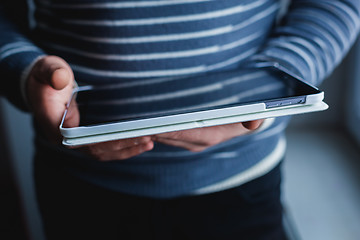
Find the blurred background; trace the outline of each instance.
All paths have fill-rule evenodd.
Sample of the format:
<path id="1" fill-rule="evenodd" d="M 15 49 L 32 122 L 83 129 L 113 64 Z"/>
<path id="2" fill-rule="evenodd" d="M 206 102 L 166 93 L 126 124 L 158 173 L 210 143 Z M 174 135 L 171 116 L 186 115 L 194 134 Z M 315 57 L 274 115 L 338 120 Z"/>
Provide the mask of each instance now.
<path id="1" fill-rule="evenodd" d="M 358 41 L 344 61 L 324 83 L 320 88 L 325 91 L 325 101 L 330 105 L 330 109 L 324 112 L 307 114 L 294 117 L 287 131 L 288 143 L 288 148 L 286 160 L 283 165 L 284 172 L 283 199 L 285 210 L 284 220 L 289 234 L 289 239 L 301 239 L 354 240 L 360 239 L 360 125 L 360 70 L 360 42 Z M 4 99 L 0 97 L 0 239 L 45 240 L 35 200 L 33 181 L 31 177 L 33 148 L 32 143 L 33 135 L 30 116 L 14 108 Z"/>

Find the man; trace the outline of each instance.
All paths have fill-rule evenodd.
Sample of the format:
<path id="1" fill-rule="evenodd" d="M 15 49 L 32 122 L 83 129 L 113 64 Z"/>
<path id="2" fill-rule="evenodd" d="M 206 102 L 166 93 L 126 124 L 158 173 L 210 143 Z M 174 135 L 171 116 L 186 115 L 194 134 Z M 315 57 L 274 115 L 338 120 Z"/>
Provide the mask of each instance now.
<path id="1" fill-rule="evenodd" d="M 109 114 L 128 116 L 154 113 L 197 106 L 212 106 L 236 101 L 240 99 L 250 100 L 255 96 L 272 97 L 284 90 L 276 73 L 278 69 L 261 69 L 261 64 L 279 66 L 293 75 L 317 86 L 343 58 L 358 34 L 360 5 L 357 0 L 339 1 L 319 1 L 293 0 L 281 24 L 277 21 L 285 2 L 276 0 L 238 1 L 183 0 L 163 1 L 43 1 L 35 1 L 34 28 L 28 32 L 16 13 L 21 5 L 4 4 L 0 26 L 3 36 L 0 41 L 1 71 L 9 85 L 3 92 L 14 104 L 33 113 L 37 136 L 36 140 L 35 175 L 38 199 L 48 239 L 81 238 L 108 239 L 130 238 L 139 239 L 286 239 L 281 223 L 280 182 L 280 164 L 285 152 L 285 142 L 283 134 L 288 118 L 272 119 L 183 131 L 89 145 L 76 149 L 67 149 L 60 144 L 59 123 L 75 81 L 80 85 L 89 84 L 95 85 L 114 84 L 123 90 Z M 74 115 L 66 124 L 74 126 L 78 117 Z M 109 103 L 99 102 L 100 107 L 109 107 Z"/>

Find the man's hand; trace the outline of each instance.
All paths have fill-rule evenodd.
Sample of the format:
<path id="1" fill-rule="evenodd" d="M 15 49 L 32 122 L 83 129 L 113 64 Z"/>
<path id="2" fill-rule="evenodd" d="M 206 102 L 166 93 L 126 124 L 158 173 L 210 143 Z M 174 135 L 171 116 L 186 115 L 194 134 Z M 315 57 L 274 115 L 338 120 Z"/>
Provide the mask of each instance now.
<path id="1" fill-rule="evenodd" d="M 59 131 L 59 127 L 63 114 L 65 110 L 67 101 L 69 100 L 75 83 L 73 73 L 69 65 L 61 58 L 54 56 L 46 56 L 36 62 L 27 79 L 26 90 L 30 110 L 34 115 L 36 122 L 38 123 L 47 139 L 53 142 L 59 143 L 61 140 L 61 136 Z M 71 117 L 72 121 L 67 124 L 76 126 L 79 122 L 79 115 Z"/>
<path id="2" fill-rule="evenodd" d="M 127 139 L 117 140 L 106 142 L 87 145 L 78 149 L 81 151 L 91 155 L 100 161 L 121 160 L 127 159 L 148 151 L 153 150 L 154 144 L 150 136 L 146 136 L 144 137 L 133 138 Z"/>
<path id="3" fill-rule="evenodd" d="M 47 139 L 57 144 L 61 144 L 61 135 L 59 130 L 59 126 L 68 100 L 70 99 L 75 82 L 73 73 L 69 65 L 61 58 L 54 56 L 46 56 L 36 62 L 29 75 L 27 80 L 26 91 L 30 109 L 34 115 L 35 120 L 40 127 Z M 81 150 L 91 155 L 101 161 L 126 159 L 150 150 L 153 148 L 153 143 L 150 137 L 141 137 L 139 138 L 113 141 L 104 143 L 93 144 L 80 147 Z M 80 117 L 79 112 L 73 110 L 71 115 L 67 116 L 64 123 L 65 127 L 75 127 L 79 125 Z"/>
<path id="4" fill-rule="evenodd" d="M 247 134 L 252 131 L 257 129 L 262 124 L 264 120 L 257 120 L 241 123 L 229 124 L 225 125 L 209 127 L 186 130 L 166 133 L 160 134 L 153 136 L 153 140 L 161 143 L 177 147 L 179 147 L 195 152 L 199 152 L 204 150 L 210 147 L 238 136 Z"/>

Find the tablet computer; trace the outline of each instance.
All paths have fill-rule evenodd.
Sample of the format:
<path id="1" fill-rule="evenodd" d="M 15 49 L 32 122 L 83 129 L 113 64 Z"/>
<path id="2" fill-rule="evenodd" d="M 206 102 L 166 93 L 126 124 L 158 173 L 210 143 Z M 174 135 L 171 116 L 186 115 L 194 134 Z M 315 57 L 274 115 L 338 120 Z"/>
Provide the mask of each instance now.
<path id="1" fill-rule="evenodd" d="M 236 103 L 206 107 L 197 107 L 179 110 L 171 110 L 151 115 L 146 114 L 129 117 L 124 117 L 106 118 L 90 116 L 89 111 L 95 108 L 90 100 L 102 96 L 106 96 L 110 94 L 116 96 L 117 87 L 105 87 L 87 86 L 77 87 L 74 91 L 63 116 L 60 127 L 61 134 L 63 135 L 63 144 L 69 146 L 76 146 L 121 139 L 138 137 L 163 133 L 167 132 L 220 125 L 290 115 L 324 110 L 328 108 L 327 104 L 323 102 L 324 97 L 324 93 L 315 87 L 287 74 L 281 74 L 281 78 L 288 90 L 283 95 L 275 98 L 263 99 L 256 99 L 244 102 L 240 101 Z M 72 111 L 79 111 L 80 115 L 80 121 L 79 126 L 68 128 L 64 123 Z"/>

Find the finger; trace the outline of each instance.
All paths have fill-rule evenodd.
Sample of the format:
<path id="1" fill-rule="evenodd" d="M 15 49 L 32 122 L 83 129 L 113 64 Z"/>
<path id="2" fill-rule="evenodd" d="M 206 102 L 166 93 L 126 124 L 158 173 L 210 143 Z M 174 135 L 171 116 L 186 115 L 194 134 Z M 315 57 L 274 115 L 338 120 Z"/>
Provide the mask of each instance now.
<path id="1" fill-rule="evenodd" d="M 70 84 L 72 77 L 71 73 L 68 69 L 64 68 L 57 68 L 53 73 L 50 79 L 50 84 L 54 89 L 59 90 L 63 89 L 68 85 Z"/>
<path id="2" fill-rule="evenodd" d="M 221 132 L 223 136 L 223 141 L 231 139 L 235 137 L 244 135 L 249 133 L 250 131 L 250 130 L 244 127 L 242 123 L 235 123 L 231 124 L 218 126 L 221 127 L 220 133 Z"/>
<path id="3" fill-rule="evenodd" d="M 35 65 L 31 73 L 38 82 L 45 84 L 49 84 L 53 88 L 57 90 L 61 90 L 71 83 L 73 79 L 73 73 L 70 67 L 63 59 L 56 56 L 48 56 L 39 60 Z"/>
<path id="4" fill-rule="evenodd" d="M 231 124 L 209 127 L 182 131 L 162 134 L 157 135 L 152 138 L 156 141 L 175 146 L 183 147 L 192 151 L 198 151 L 198 148 L 207 148 L 225 141 L 237 136 L 243 135 L 251 131 L 247 129 L 240 123 L 234 123 L 236 124 Z M 170 140 L 175 140 L 179 142 L 177 142 Z"/>
<path id="5" fill-rule="evenodd" d="M 110 151 L 102 152 L 101 154 L 93 155 L 96 158 L 101 161 L 120 160 L 124 160 L 141 154 L 147 151 L 153 150 L 154 144 L 152 141 L 144 144 L 139 144 L 141 145 L 134 146 L 119 150 L 120 151 Z"/>
<path id="6" fill-rule="evenodd" d="M 170 132 L 155 135 L 154 137 L 152 138 L 156 140 L 161 139 L 177 140 L 196 144 L 200 142 L 204 139 L 204 135 L 206 135 L 207 134 L 205 133 L 213 127 L 207 127 L 205 128 L 198 128 L 186 130 Z"/>
<path id="7" fill-rule="evenodd" d="M 58 128 L 59 125 L 62 119 L 63 114 L 66 108 L 66 105 L 70 97 L 71 93 L 72 92 L 55 92 L 49 91 L 45 93 L 44 94 L 44 98 L 42 101 L 41 109 L 39 110 L 42 118 L 46 119 L 54 128 Z M 75 120 L 80 119 L 78 111 L 73 111 L 72 110 L 73 114 L 71 117 L 71 121 Z M 34 106 L 34 108 L 38 108 L 41 106 Z"/>
<path id="8" fill-rule="evenodd" d="M 250 130 L 255 130 L 260 127 L 260 126 L 263 122 L 264 121 L 262 118 L 261 120 L 257 120 L 245 122 L 242 123 L 244 127 Z"/>
<path id="9" fill-rule="evenodd" d="M 105 152 L 107 152 L 120 151 L 124 149 L 146 144 L 150 142 L 151 142 L 151 138 L 147 136 L 144 137 L 127 139 L 116 140 L 112 141 L 91 144 L 87 146 L 89 150 L 92 154 L 101 154 Z"/>
<path id="10" fill-rule="evenodd" d="M 193 152 L 199 152 L 204 150 L 209 146 L 207 146 L 196 144 L 189 142 L 178 140 L 162 138 L 157 138 L 156 141 L 157 142 L 168 145 L 172 146 L 186 149 Z"/>
<path id="11" fill-rule="evenodd" d="M 72 98 L 71 102 L 68 109 L 63 123 L 63 127 L 68 128 L 75 127 L 79 126 L 80 120 L 80 114 L 76 100 L 76 98 Z"/>
<path id="12" fill-rule="evenodd" d="M 161 134 L 155 136 L 156 140 L 158 138 L 180 140 L 197 145 L 202 145 L 207 146 L 216 144 L 222 141 L 244 133 L 247 131 L 241 123 L 230 124 L 208 127 L 186 130 L 182 131 L 172 132 Z"/>

